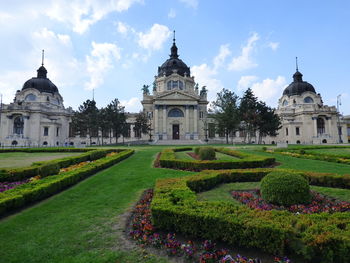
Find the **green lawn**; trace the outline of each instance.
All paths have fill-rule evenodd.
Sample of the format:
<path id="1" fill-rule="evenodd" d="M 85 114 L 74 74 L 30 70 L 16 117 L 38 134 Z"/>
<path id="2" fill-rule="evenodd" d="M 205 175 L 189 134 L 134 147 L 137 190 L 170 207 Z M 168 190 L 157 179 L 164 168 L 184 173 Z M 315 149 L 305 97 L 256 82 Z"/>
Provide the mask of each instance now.
<path id="1" fill-rule="evenodd" d="M 51 160 L 70 156 L 74 156 L 82 154 L 83 153 L 75 152 L 57 153 L 39 152 L 35 153 L 19 152 L 9 152 L 7 153 L 0 153 L 0 168 L 13 168 L 29 166 L 34 162 L 41 161 Z"/>
<path id="2" fill-rule="evenodd" d="M 350 159 L 350 148 L 334 148 L 332 149 L 321 149 L 307 150 L 306 153 L 317 154 L 337 155 L 348 155 Z"/>
<path id="3" fill-rule="evenodd" d="M 183 151 L 179 152 L 175 152 L 175 155 L 177 159 L 184 159 L 189 160 L 193 160 L 195 159 L 188 155 L 189 152 L 193 152 L 191 151 Z M 237 159 L 236 157 L 221 153 L 217 152 L 215 154 L 217 160 L 228 160 Z"/>
<path id="4" fill-rule="evenodd" d="M 234 190 L 245 190 L 259 188 L 260 186 L 260 182 L 246 182 L 244 183 L 233 183 L 223 184 L 215 188 L 205 192 L 199 193 L 197 195 L 198 200 L 203 201 L 227 201 L 235 203 L 241 205 L 241 203 L 236 200 L 231 196 L 230 192 Z M 331 196 L 338 199 L 350 202 L 350 189 L 343 189 L 324 187 L 315 186 L 311 186 L 311 189 L 326 195 Z"/>
<path id="5" fill-rule="evenodd" d="M 128 159 L 85 180 L 63 192 L 33 206 L 1 220 L 0 225 L 0 262 L 10 263 L 14 262 L 23 263 L 57 262 L 84 263 L 116 262 L 120 263 L 137 262 L 167 262 L 166 260 L 154 256 L 145 258 L 141 251 L 125 248 L 120 238 L 121 230 L 118 230 L 119 217 L 135 203 L 144 189 L 153 187 L 156 179 L 176 177 L 187 175 L 194 173 L 168 169 L 152 168 L 153 161 L 158 152 L 170 146 L 142 146 L 136 148 L 136 153 Z M 282 163 L 281 167 L 324 172 L 350 173 L 350 167 L 346 165 L 310 160 L 299 159 L 275 154 L 277 160 Z M 235 187 L 250 187 L 251 182 L 246 185 L 237 183 Z M 338 194 L 348 198 L 350 193 L 341 191 Z M 218 188 L 220 193 L 214 194 L 219 198 L 225 192 Z M 272 156 L 267 153 L 258 153 L 265 155 Z M 233 199 L 229 196 L 230 202 Z"/>

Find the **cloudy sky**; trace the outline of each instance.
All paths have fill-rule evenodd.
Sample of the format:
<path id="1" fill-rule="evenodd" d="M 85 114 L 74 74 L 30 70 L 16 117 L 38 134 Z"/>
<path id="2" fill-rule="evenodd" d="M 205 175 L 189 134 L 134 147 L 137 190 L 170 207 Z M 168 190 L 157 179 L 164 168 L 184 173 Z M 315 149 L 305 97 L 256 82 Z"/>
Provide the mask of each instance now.
<path id="1" fill-rule="evenodd" d="M 98 106 L 103 107 L 116 97 L 125 105 L 127 111 L 134 112 L 141 110 L 142 84 L 152 85 L 157 69 L 168 57 L 172 41 L 172 32 L 175 28 L 180 57 L 191 69 L 191 73 L 200 86 L 206 85 L 209 90 L 209 99 L 213 100 L 217 92 L 224 88 L 231 89 L 239 95 L 250 86 L 256 95 L 270 105 L 275 106 L 284 89 L 292 80 L 292 76 L 295 71 L 295 56 L 299 57 L 299 69 L 304 75 L 304 80 L 312 83 L 327 105 L 336 105 L 336 96 L 341 95 L 342 104 L 340 110 L 343 114 L 350 114 L 350 2 L 346 0 L 341 1 L 297 0 L 222 0 L 218 1 L 204 0 L 59 0 L 12 0 L 0 2 L 0 90 L 4 103 L 12 102 L 16 90 L 21 89 L 24 82 L 35 75 L 41 63 L 41 50 L 45 48 L 45 66 L 48 71 L 48 77 L 58 86 L 66 107 L 70 106 L 76 109 L 85 99 L 91 99 L 93 89 Z"/>

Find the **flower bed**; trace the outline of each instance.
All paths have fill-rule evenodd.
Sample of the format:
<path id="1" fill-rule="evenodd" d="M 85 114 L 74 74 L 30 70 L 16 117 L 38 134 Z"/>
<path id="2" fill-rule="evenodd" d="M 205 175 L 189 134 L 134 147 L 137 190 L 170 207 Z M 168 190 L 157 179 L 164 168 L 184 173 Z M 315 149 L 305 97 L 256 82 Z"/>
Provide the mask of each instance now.
<path id="1" fill-rule="evenodd" d="M 248 168 L 265 167 L 270 165 L 275 162 L 275 158 L 259 156 L 240 152 L 225 148 L 215 148 L 215 151 L 230 155 L 238 158 L 239 159 L 225 160 L 195 160 L 177 159 L 174 152 L 192 150 L 192 148 L 185 147 L 187 148 L 164 149 L 161 153 L 159 159 L 159 163 L 161 167 L 166 168 L 179 169 L 183 170 L 200 171 L 206 169 L 216 170 L 219 169 L 235 169 Z"/>
<path id="2" fill-rule="evenodd" d="M 23 181 L 11 182 L 0 182 L 0 193 L 14 188 L 22 184 L 24 184 L 30 181 L 28 180 L 21 180 Z"/>
<path id="3" fill-rule="evenodd" d="M 158 180 L 154 191 L 154 196 L 151 207 L 153 223 L 155 227 L 167 231 L 173 231 L 191 235 L 205 239 L 222 240 L 229 243 L 230 245 L 260 249 L 269 253 L 282 255 L 287 251 L 298 254 L 308 260 L 321 263 L 346 262 L 350 253 L 350 212 L 342 212 L 311 214 L 302 214 L 296 215 L 286 211 L 271 210 L 269 211 L 253 209 L 243 206 L 225 202 L 197 201 L 196 192 L 209 190 L 221 183 L 258 181 L 272 169 L 252 169 L 248 170 L 204 171 L 199 174 L 187 177 Z M 279 171 L 283 169 L 273 169 Z"/>
<path id="4" fill-rule="evenodd" d="M 312 195 L 312 199 L 310 204 L 304 205 L 294 205 L 287 207 L 270 204 L 263 200 L 258 189 L 247 191 L 232 191 L 231 193 L 234 199 L 251 208 L 261 210 L 273 210 L 271 209 L 280 210 L 285 210 L 297 214 L 309 214 L 325 212 L 329 213 L 342 212 L 350 212 L 350 203 L 348 202 L 337 200 L 333 198 L 328 197 L 313 191 L 311 191 Z"/>
<path id="5" fill-rule="evenodd" d="M 20 185 L 15 188 L 0 193 L 0 215 L 15 209 L 26 205 L 35 201 L 41 200 L 56 193 L 61 191 L 70 186 L 73 185 L 89 176 L 93 175 L 99 171 L 109 167 L 127 158 L 133 154 L 134 150 L 124 150 L 122 151 L 118 150 L 118 153 L 114 155 L 100 158 L 95 160 L 94 162 L 90 162 L 78 168 L 67 171 L 64 171 L 55 175 L 48 176 L 40 179 L 37 177 L 27 183 Z"/>
<path id="6" fill-rule="evenodd" d="M 152 220 L 150 207 L 153 196 L 153 190 L 147 190 L 135 207 L 132 213 L 131 230 L 129 233 L 130 237 L 137 242 L 143 247 L 150 246 L 160 249 L 165 250 L 169 256 L 181 256 L 190 261 L 205 263 L 213 262 L 230 263 L 257 263 L 262 261 L 255 259 L 255 260 L 239 255 L 233 256 L 229 255 L 227 249 L 217 249 L 216 244 L 209 240 L 205 240 L 201 245 L 190 240 L 184 243 L 178 240 L 174 233 L 162 234 L 157 232 L 157 230 L 152 223 Z M 285 263 L 290 262 L 288 258 L 283 258 L 275 257 L 274 262 Z"/>

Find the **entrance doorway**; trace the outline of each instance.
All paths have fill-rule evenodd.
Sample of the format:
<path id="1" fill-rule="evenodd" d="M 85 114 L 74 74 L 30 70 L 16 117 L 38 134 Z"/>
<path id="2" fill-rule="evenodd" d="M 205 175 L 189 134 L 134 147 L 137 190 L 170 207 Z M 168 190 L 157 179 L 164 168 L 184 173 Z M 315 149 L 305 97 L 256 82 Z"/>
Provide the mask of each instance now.
<path id="1" fill-rule="evenodd" d="M 173 124 L 173 140 L 179 140 L 180 136 L 179 133 L 179 124 Z"/>

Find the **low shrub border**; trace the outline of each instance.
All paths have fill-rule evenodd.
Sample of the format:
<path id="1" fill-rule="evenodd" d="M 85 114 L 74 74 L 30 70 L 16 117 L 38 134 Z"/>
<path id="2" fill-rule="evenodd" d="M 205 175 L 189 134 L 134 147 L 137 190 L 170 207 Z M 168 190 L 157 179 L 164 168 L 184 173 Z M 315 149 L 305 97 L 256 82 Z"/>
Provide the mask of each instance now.
<path id="1" fill-rule="evenodd" d="M 0 182 L 11 182 L 23 180 L 32 177 L 39 175 L 43 177 L 59 173 L 59 169 L 67 167 L 74 164 L 86 161 L 92 161 L 101 158 L 105 156 L 112 151 L 117 151 L 110 149 L 89 149 L 87 152 L 86 149 L 75 149 L 74 147 L 75 152 L 82 152 L 82 154 L 77 156 L 66 157 L 58 159 L 47 161 L 34 162 L 31 166 L 11 169 L 0 169 Z M 56 149 L 55 153 L 56 152 L 65 152 L 65 150 L 71 150 L 69 147 L 68 149 L 62 148 L 48 148 L 51 150 Z M 48 150 L 48 149 L 33 149 L 36 151 L 30 151 L 30 149 L 20 149 L 23 150 L 28 150 L 28 152 L 39 152 L 39 150 Z M 10 148 L 5 150 L 11 150 Z"/>
<path id="2" fill-rule="evenodd" d="M 273 210 L 269 211 L 254 210 L 244 206 L 239 206 L 232 203 L 222 202 L 197 201 L 196 192 L 208 190 L 221 183 L 253 181 L 260 181 L 271 169 L 247 169 L 245 170 L 205 171 L 196 175 L 187 177 L 162 180 L 156 182 L 153 199 L 151 207 L 153 222 L 156 227 L 169 231 L 174 231 L 207 239 L 222 240 L 233 245 L 260 249 L 269 253 L 282 255 L 287 252 L 296 253 L 313 262 L 347 262 L 350 251 L 350 212 L 329 214 L 325 213 L 315 214 L 303 214 L 297 215 L 284 211 Z M 272 169 L 276 171 L 283 171 L 283 169 Z"/>
<path id="3" fill-rule="evenodd" d="M 133 154 L 134 150 L 124 150 L 116 154 L 98 159 L 93 162 L 87 164 L 81 168 L 46 177 L 42 179 L 29 182 L 30 183 L 23 184 L 13 189 L 0 193 L 0 215 L 33 202 L 40 200 L 59 192 L 68 187 L 75 184 L 83 179 L 115 164 L 127 158 Z"/>
<path id="4" fill-rule="evenodd" d="M 221 169 L 235 169 L 246 168 L 265 167 L 274 163 L 276 159 L 271 157 L 266 157 L 244 153 L 226 148 L 215 148 L 215 151 L 219 152 L 239 158 L 240 159 L 226 160 L 228 161 L 216 160 L 196 160 L 176 159 L 175 152 L 188 150 L 192 150 L 192 148 L 179 148 L 177 149 L 164 149 L 161 153 L 159 160 L 160 167 L 167 168 L 178 169 L 200 171 L 206 169 L 216 170 Z"/>

